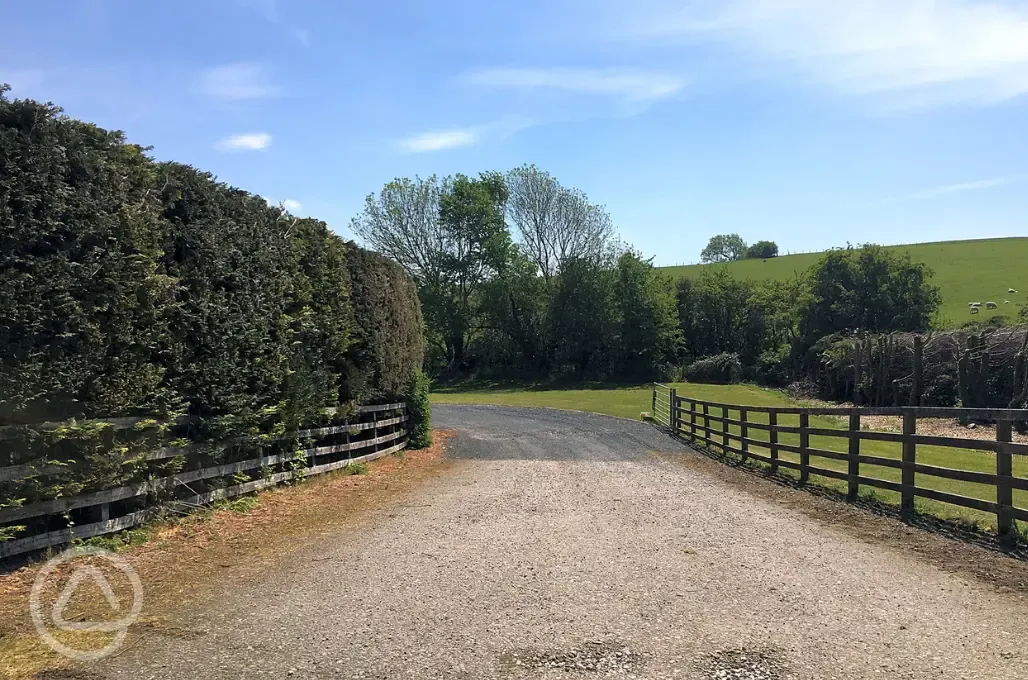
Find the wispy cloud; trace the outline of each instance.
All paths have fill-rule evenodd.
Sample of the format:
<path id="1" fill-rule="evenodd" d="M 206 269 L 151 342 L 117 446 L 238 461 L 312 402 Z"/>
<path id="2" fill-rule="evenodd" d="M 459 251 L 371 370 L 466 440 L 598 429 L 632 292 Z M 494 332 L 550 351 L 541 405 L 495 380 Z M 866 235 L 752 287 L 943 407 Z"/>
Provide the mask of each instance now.
<path id="1" fill-rule="evenodd" d="M 285 199 L 280 205 L 286 210 L 294 213 L 302 209 L 303 207 L 302 203 L 296 200 L 290 199 Z"/>
<path id="2" fill-rule="evenodd" d="M 478 143 L 482 137 L 482 127 L 466 127 L 424 132 L 399 141 L 399 146 L 402 150 L 413 153 L 419 153 L 444 150 L 472 146 Z"/>
<path id="3" fill-rule="evenodd" d="M 277 0 L 236 0 L 239 5 L 257 13 L 265 20 L 276 25 L 285 25 L 288 29 L 288 33 L 304 47 L 310 47 L 310 35 L 309 31 L 287 23 L 284 19 Z"/>
<path id="4" fill-rule="evenodd" d="M 638 10 L 613 9 L 608 15 L 607 35 L 619 40 L 704 42 L 719 46 L 735 67 L 740 57 L 755 70 L 823 86 L 847 96 L 874 95 L 915 107 L 945 104 L 992 104 L 1028 93 L 1028 5 L 992 0 L 703 0 L 686 4 L 669 0 L 651 0 Z"/>
<path id="5" fill-rule="evenodd" d="M 443 129 L 424 132 L 400 140 L 395 144 L 400 150 L 410 153 L 422 153 L 474 146 L 488 139 L 500 139 L 508 137 L 535 124 L 534 120 L 510 116 L 493 122 L 479 125 Z"/>
<path id="6" fill-rule="evenodd" d="M 269 83 L 264 69 L 261 65 L 253 63 L 235 63 L 208 68 L 201 73 L 198 82 L 198 88 L 204 94 L 213 98 L 225 101 L 251 100 L 273 97 L 279 94 L 278 88 Z"/>
<path id="7" fill-rule="evenodd" d="M 463 82 L 480 87 L 528 89 L 553 89 L 576 93 L 612 96 L 635 102 L 657 100 L 677 94 L 686 86 L 685 79 L 678 76 L 655 72 L 620 69 L 529 68 L 490 68 L 472 71 L 462 77 Z"/>
<path id="8" fill-rule="evenodd" d="M 256 132 L 232 136 L 218 141 L 215 145 L 215 149 L 228 152 L 261 150 L 270 146 L 272 142 L 272 136 L 265 132 Z"/>
<path id="9" fill-rule="evenodd" d="M 1001 177 L 939 186 L 917 191 L 908 195 L 909 199 L 926 199 L 949 194 L 983 190 L 1025 181 L 1028 177 L 1024 175 L 1012 175 Z"/>

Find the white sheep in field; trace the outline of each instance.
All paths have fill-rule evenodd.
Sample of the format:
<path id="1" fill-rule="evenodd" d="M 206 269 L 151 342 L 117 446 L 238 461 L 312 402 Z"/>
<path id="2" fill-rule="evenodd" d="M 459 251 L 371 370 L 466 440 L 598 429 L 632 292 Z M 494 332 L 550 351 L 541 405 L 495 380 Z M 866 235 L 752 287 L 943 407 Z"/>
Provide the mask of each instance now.
<path id="1" fill-rule="evenodd" d="M 975 307 L 979 307 L 983 304 L 980 302 L 973 302 L 969 303 L 969 306 L 973 308 Z"/>
<path id="2" fill-rule="evenodd" d="M 1016 294 L 1019 292 L 1011 287 L 1009 290 L 1008 288 L 1008 294 Z"/>
<path id="3" fill-rule="evenodd" d="M 1004 300 L 1004 304 L 1006 305 L 1011 304 L 1011 301 L 1007 300 Z"/>
<path id="4" fill-rule="evenodd" d="M 986 308 L 989 309 L 997 309 L 998 307 L 997 303 L 993 302 L 987 302 L 986 304 Z"/>
<path id="5" fill-rule="evenodd" d="M 973 315 L 979 313 L 980 309 L 980 307 L 976 306 L 972 306 L 970 309 L 970 313 Z"/>

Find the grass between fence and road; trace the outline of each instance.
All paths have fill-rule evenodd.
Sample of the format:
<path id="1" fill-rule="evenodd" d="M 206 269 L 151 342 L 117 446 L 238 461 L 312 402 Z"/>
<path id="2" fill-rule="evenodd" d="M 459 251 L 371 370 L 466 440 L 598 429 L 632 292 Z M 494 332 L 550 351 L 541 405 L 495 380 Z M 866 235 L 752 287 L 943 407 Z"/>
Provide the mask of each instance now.
<path id="1" fill-rule="evenodd" d="M 482 404 L 560 408 L 633 418 L 651 410 L 652 385 L 621 386 L 597 385 L 566 389 L 548 389 L 544 386 L 480 385 L 444 388 L 432 394 L 432 402 L 440 404 Z M 673 384 L 679 396 L 705 401 L 746 406 L 808 406 L 812 404 L 793 399 L 782 391 L 749 385 L 678 384 Z M 983 473 L 996 473 L 996 456 L 992 452 L 923 445 L 917 445 L 917 463 Z M 917 512 L 980 529 L 995 530 L 996 515 L 919 497 L 915 503 Z M 917 474 L 915 484 L 926 488 L 996 502 L 996 491 L 994 486 Z M 901 443 L 863 440 L 860 454 L 902 460 Z M 861 499 L 899 507 L 900 493 L 861 486 Z M 900 483 L 902 470 L 862 463 L 860 475 Z M 840 437 L 810 436 L 809 447 L 847 453 L 848 441 Z M 844 418 L 829 416 L 810 416 L 810 427 L 845 430 L 848 424 Z M 847 491 L 846 481 L 811 474 L 809 483 L 843 494 Z M 899 418 L 876 418 L 863 428 L 893 432 L 901 431 Z M 811 456 L 813 465 L 842 473 L 847 471 L 847 461 Z M 1013 476 L 1028 478 L 1028 456 L 1013 456 Z M 1013 490 L 1014 507 L 1028 509 L 1028 492 Z M 769 442 L 770 436 L 766 430 L 749 428 L 747 438 Z M 778 442 L 798 447 L 799 434 L 781 433 Z M 750 412 L 750 423 L 768 424 L 768 413 Z M 799 416 L 779 416 L 779 425 L 799 426 Z M 801 457 L 796 453 L 779 451 L 779 459 L 798 463 Z M 796 480 L 799 472 L 781 467 L 777 474 Z M 746 465 L 760 469 L 768 468 L 763 462 L 750 459 Z M 711 428 L 719 431 L 713 437 L 719 442 L 721 423 L 711 422 Z M 730 424 L 729 433 L 739 435 L 742 428 Z M 767 454 L 766 450 L 754 448 L 754 452 Z M 988 428 L 984 428 L 980 435 L 987 436 Z M 1022 523 L 1020 527 L 1023 533 L 1028 528 Z"/>

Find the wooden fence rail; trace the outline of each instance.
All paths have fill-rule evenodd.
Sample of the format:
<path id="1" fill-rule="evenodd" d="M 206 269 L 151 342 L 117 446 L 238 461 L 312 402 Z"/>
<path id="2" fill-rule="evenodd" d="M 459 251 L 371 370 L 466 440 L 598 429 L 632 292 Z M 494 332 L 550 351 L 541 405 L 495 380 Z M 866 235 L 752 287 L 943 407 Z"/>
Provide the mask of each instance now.
<path id="1" fill-rule="evenodd" d="M 899 494 L 901 510 L 912 511 L 918 497 L 995 515 L 998 533 L 1005 535 L 1017 531 L 1016 520 L 1028 522 L 1028 477 L 1015 475 L 1015 468 L 1028 474 L 1028 444 L 1012 442 L 1012 424 L 1028 421 L 1028 409 L 976 409 L 912 407 L 886 408 L 839 407 L 835 408 L 773 407 L 716 403 L 677 395 L 676 389 L 657 384 L 653 389 L 654 419 L 672 431 L 712 450 L 763 462 L 775 473 L 781 468 L 795 470 L 801 483 L 816 475 L 845 482 L 848 500 L 856 499 L 863 485 Z M 917 434 L 918 421 L 926 417 L 997 422 L 995 440 Z M 980 462 L 992 470 L 971 470 L 918 461 L 919 447 L 933 447 L 935 463 L 950 450 L 954 459 L 979 453 L 994 460 Z M 900 416 L 903 432 L 882 432 L 862 429 L 862 416 Z M 985 485 L 992 500 L 966 495 L 939 487 L 954 486 L 953 482 Z M 861 451 L 862 442 L 882 442 L 899 444 L 898 453 Z M 829 422 L 811 426 L 811 416 L 845 416 L 848 426 L 834 429 Z M 894 480 L 873 476 L 871 467 L 896 471 Z M 835 468 L 811 464 L 811 458 L 837 462 Z M 797 425 L 781 423 L 782 416 L 797 416 Z M 767 433 L 767 439 L 751 437 L 752 430 Z M 831 441 L 839 441 L 841 451 L 832 449 Z M 766 422 L 755 420 L 754 414 L 766 415 Z M 781 435 L 789 435 L 795 444 L 782 441 Z M 819 446 L 812 446 L 811 437 L 820 438 Z M 783 453 L 796 455 L 783 459 Z M 941 485 L 933 480 L 947 480 Z"/>
<path id="2" fill-rule="evenodd" d="M 235 497 L 297 478 L 321 474 L 400 451 L 406 446 L 408 416 L 403 402 L 360 407 L 355 422 L 348 422 L 282 435 L 272 442 L 294 437 L 312 442 L 307 448 L 176 473 L 134 484 L 66 497 L 50 499 L 22 506 L 0 507 L 0 528 L 27 520 L 35 520 L 35 530 L 0 543 L 0 559 L 82 539 L 120 531 L 146 522 L 171 508 L 190 509 L 221 499 Z M 44 459 L 29 463 L 0 468 L 0 482 L 18 482 L 61 472 L 65 467 L 51 465 Z M 184 456 L 198 450 L 202 443 L 178 447 L 160 448 L 146 454 L 145 459 L 151 461 Z M 58 524 L 73 510 L 97 520 L 50 530 L 44 527 L 56 520 Z M 200 482 L 220 482 L 227 478 L 229 485 L 196 494 L 189 485 Z M 117 429 L 131 428 L 143 419 L 119 419 L 108 421 Z M 112 509 L 120 504 L 145 505 L 140 509 L 130 508 L 112 518 Z M 9 437 L 19 426 L 6 426 L 2 432 Z M 225 440 L 217 444 L 223 449 L 239 441 Z M 247 479 L 258 471 L 261 477 L 240 483 L 239 476 Z M 53 430 L 60 423 L 44 423 L 42 427 Z M 162 494 L 166 497 L 159 501 L 157 494 Z"/>

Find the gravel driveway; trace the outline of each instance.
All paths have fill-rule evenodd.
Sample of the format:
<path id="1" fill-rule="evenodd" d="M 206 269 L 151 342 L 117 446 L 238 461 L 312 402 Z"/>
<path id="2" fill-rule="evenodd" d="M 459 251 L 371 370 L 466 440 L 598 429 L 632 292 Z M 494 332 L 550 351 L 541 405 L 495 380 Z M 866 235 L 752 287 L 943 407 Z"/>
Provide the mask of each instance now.
<path id="1" fill-rule="evenodd" d="M 449 473 L 363 517 L 355 528 L 326 538 L 303 559 L 291 561 L 288 573 L 266 573 L 257 583 L 238 584 L 214 611 L 197 612 L 188 634 L 151 640 L 108 662 L 97 677 L 175 679 L 280 677 L 522 679 L 625 677 L 646 678 L 984 678 L 1028 678 L 1028 606 L 1023 595 L 943 568 L 911 551 L 859 537 L 687 462 L 698 456 L 647 425 L 600 416 L 535 409 L 437 406 L 436 426 L 459 430 L 449 450 L 456 462 Z M 1006 559 L 981 551 L 983 561 Z"/>

